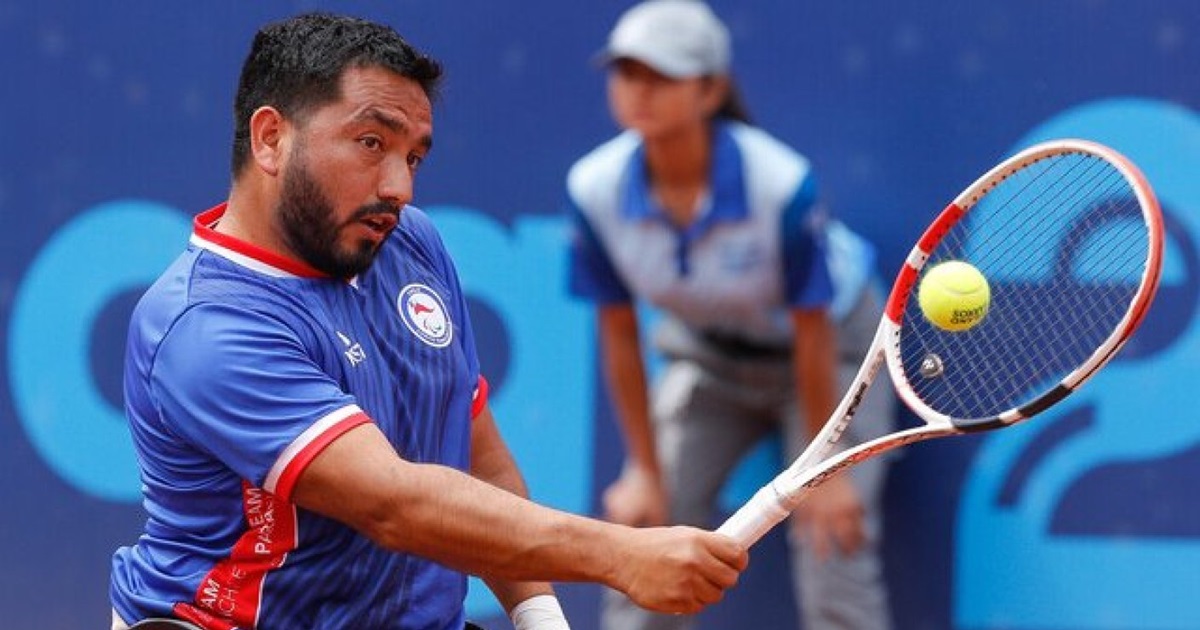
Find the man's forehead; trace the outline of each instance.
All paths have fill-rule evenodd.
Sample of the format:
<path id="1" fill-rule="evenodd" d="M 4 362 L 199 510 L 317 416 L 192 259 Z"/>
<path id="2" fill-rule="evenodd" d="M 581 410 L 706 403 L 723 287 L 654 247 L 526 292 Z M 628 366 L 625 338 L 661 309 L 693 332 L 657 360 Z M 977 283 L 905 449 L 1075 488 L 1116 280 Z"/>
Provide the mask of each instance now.
<path id="1" fill-rule="evenodd" d="M 432 104 L 423 87 L 417 81 L 381 67 L 354 67 L 344 72 L 341 79 L 342 102 L 361 114 L 380 115 L 387 117 L 401 115 L 411 124 L 431 125 L 432 121 Z"/>

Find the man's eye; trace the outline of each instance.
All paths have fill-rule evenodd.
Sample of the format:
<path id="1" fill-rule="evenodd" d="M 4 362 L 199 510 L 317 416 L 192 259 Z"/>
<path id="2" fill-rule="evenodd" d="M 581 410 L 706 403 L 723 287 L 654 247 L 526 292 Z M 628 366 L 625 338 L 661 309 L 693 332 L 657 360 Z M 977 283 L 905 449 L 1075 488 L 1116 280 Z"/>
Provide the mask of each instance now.
<path id="1" fill-rule="evenodd" d="M 372 136 L 366 136 L 359 140 L 362 145 L 369 150 L 376 151 L 382 149 L 382 143 L 379 138 Z"/>
<path id="2" fill-rule="evenodd" d="M 407 161 L 408 165 L 411 169 L 416 169 L 420 166 L 424 159 L 424 156 L 416 154 L 410 154 Z"/>

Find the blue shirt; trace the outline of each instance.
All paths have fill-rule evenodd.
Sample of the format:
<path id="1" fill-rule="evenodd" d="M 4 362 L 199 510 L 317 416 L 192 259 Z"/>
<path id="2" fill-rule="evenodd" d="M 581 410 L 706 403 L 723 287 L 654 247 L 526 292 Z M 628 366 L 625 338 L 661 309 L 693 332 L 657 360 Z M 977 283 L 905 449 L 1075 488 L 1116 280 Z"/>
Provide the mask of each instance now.
<path id="1" fill-rule="evenodd" d="M 368 271 L 348 283 L 212 230 L 224 211 L 222 205 L 197 217 L 190 246 L 147 292 L 135 309 L 130 325 L 125 378 L 127 416 L 141 466 L 147 524 L 136 546 L 118 549 L 113 559 L 111 597 L 115 610 L 130 623 L 146 616 L 175 615 L 211 628 L 462 628 L 466 577 L 425 559 L 385 550 L 343 524 L 290 503 L 296 479 L 321 449 L 355 426 L 374 421 L 403 459 L 469 468 L 470 421 L 485 394 L 464 298 L 453 265 L 426 215 L 409 206 Z"/>
<path id="2" fill-rule="evenodd" d="M 567 182 L 573 232 L 570 263 L 570 289 L 573 294 L 602 304 L 627 303 L 639 297 L 695 331 L 729 334 L 762 343 L 788 345 L 793 335 L 789 311 L 794 308 L 826 308 L 835 302 L 835 288 L 829 265 L 828 222 L 817 208 L 816 184 L 806 159 L 760 129 L 736 122 L 717 122 L 713 129 L 714 144 L 708 198 L 697 219 L 684 229 L 672 224 L 652 196 L 641 137 L 627 131 L 584 156 L 570 170 Z M 867 271 L 873 262 L 864 258 L 857 266 Z M 845 286 L 846 291 L 862 290 Z"/>

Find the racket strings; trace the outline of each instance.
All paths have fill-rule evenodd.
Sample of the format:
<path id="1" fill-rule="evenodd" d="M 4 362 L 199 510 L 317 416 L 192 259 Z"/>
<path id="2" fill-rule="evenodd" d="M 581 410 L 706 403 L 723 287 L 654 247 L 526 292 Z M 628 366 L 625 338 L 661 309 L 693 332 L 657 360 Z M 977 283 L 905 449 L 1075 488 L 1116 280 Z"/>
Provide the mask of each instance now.
<path id="1" fill-rule="evenodd" d="M 1048 234 L 1055 223 L 1061 219 L 1055 213 L 1070 207 L 1080 205 L 1084 200 L 1098 198 L 1098 187 L 1105 186 L 1110 193 L 1121 186 L 1121 180 L 1103 176 L 1115 174 L 1115 171 L 1105 171 L 1096 167 L 1108 165 L 1091 163 L 1092 169 L 1081 174 L 1075 172 L 1083 162 L 1073 162 L 1058 182 L 1070 177 L 1079 184 L 1072 186 L 1055 186 L 1046 180 L 1053 169 L 1044 168 L 1032 173 L 1020 170 L 1011 177 L 1025 181 L 1018 189 L 1009 193 L 990 213 L 991 218 L 1005 218 L 1007 224 L 998 229 L 983 225 L 973 231 L 959 230 L 953 239 L 959 242 L 954 249 L 961 250 L 966 239 L 975 238 L 974 249 L 981 252 L 994 251 L 999 242 L 1017 232 L 1028 234 Z M 1036 200 L 1048 211 L 1042 212 L 1028 212 L 1028 197 L 1038 195 L 1037 185 L 1052 187 L 1052 192 Z M 1012 257 L 1010 265 L 1021 265 L 1024 260 Z M 1012 270 L 999 266 L 997 271 L 1003 272 Z M 1017 209 L 1012 207 L 1019 204 L 1024 207 Z M 996 199 L 988 199 L 995 206 Z"/>
<path id="2" fill-rule="evenodd" d="M 1062 318 L 1062 329 L 1073 333 L 1061 338 L 1068 341 L 1074 340 L 1076 350 L 1056 353 L 1072 364 L 1086 358 L 1092 349 L 1106 337 L 1112 326 L 1123 314 L 1123 304 L 1096 295 L 1095 287 L 1113 286 L 1112 282 L 1096 270 L 1097 265 L 1118 258 L 1114 255 L 1118 250 L 1112 245 L 1121 242 L 1118 232 L 1100 230 L 1101 225 L 1113 220 L 1108 211 L 1083 214 L 1082 228 L 1073 231 L 1074 238 L 1064 239 L 1062 250 L 1071 251 L 1077 248 L 1081 240 L 1100 234 L 1105 237 L 1098 248 L 1107 255 L 1084 258 L 1084 262 L 1091 261 L 1092 265 L 1077 266 L 1069 276 L 1062 270 L 1055 268 L 1057 257 L 1046 257 L 1039 270 L 1041 276 L 1060 279 L 1067 278 L 1077 281 L 1083 278 L 1100 278 L 1099 284 L 1092 282 L 1093 290 L 1088 293 L 1067 290 L 1060 293 L 1055 301 L 1057 315 Z M 1103 162 L 1090 160 L 1083 172 L 1077 172 L 1080 162 L 1073 163 L 1066 174 L 1074 179 L 1071 186 L 1056 186 L 1054 195 L 1046 195 L 1042 200 L 1051 211 L 1032 215 L 1040 218 L 1037 227 L 1038 233 L 1052 233 L 1052 220 L 1073 208 L 1088 205 L 1099 199 L 1113 199 L 1116 190 L 1120 190 L 1123 180 Z M 1002 277 L 1011 274 L 1020 259 L 1012 258 L 1015 263 L 1008 268 L 998 267 L 996 273 Z M 1107 303 L 1117 305 L 1117 309 L 1107 313 L 1097 312 L 1097 308 Z M 1010 327 L 1008 338 L 1012 339 L 1016 333 Z M 1092 335 L 1082 334 L 1078 331 L 1095 331 Z M 1047 352 L 1046 358 L 1057 356 Z M 1009 319 L 1010 324 L 1020 319 Z M 1076 298 L 1088 298 L 1084 302 Z M 1017 217 L 1028 216 L 1017 213 Z"/>
<path id="3" fill-rule="evenodd" d="M 1047 197 L 1049 206 L 1057 212 L 1086 203 L 1093 199 L 1113 199 L 1114 186 L 1121 184 L 1118 178 L 1099 179 L 1098 175 L 1103 169 L 1093 168 L 1087 174 L 1076 178 L 1077 184 L 1072 187 L 1058 187 L 1055 192 L 1075 191 L 1074 197 L 1063 194 Z M 1059 314 L 1064 319 L 1063 326 L 1075 333 L 1080 330 L 1087 330 L 1089 323 L 1113 321 L 1096 311 L 1096 306 L 1106 302 L 1097 298 L 1094 290 L 1089 294 L 1067 291 L 1061 295 Z M 1096 217 L 1102 217 L 1106 222 L 1110 218 L 1102 212 L 1084 215 L 1085 228 L 1074 231 L 1076 235 L 1088 236 L 1096 233 L 1107 235 L 1099 249 L 1110 254 L 1103 256 L 1093 256 L 1083 260 L 1095 263 L 1090 266 L 1077 266 L 1071 277 L 1077 280 L 1088 277 L 1101 279 L 1099 286 L 1112 286 L 1096 269 L 1097 265 L 1118 257 L 1113 255 L 1117 250 L 1111 245 L 1117 237 L 1116 231 L 1098 231 Z M 1103 324 L 1097 331 L 1098 337 L 1094 339 L 1084 335 L 1069 338 L 1075 338 L 1082 352 L 1088 352 L 1107 335 L 1109 327 Z M 1073 304 L 1070 299 L 1086 294 L 1093 299 L 1087 304 Z M 1077 247 L 1072 241 L 1066 241 L 1068 250 Z M 1119 318 L 1123 311 L 1118 309 L 1114 315 Z M 1105 165 L 1097 161 L 1092 161 L 1091 165 Z M 1046 259 L 1048 264 L 1054 264 L 1054 259 Z M 1107 183 L 1102 189 L 1098 183 Z M 1079 354 L 1065 353 L 1070 357 Z M 1060 273 L 1055 277 L 1063 277 Z M 1045 229 L 1044 225 L 1038 228 Z"/>
<path id="4" fill-rule="evenodd" d="M 1024 166 L 991 187 L 930 254 L 926 269 L 946 259 L 963 259 L 980 269 L 991 284 L 989 313 L 981 324 L 966 332 L 947 332 L 930 325 L 912 299 L 905 311 L 900 344 L 905 375 L 916 395 L 935 410 L 960 419 L 988 418 L 1031 401 L 1085 363 L 1125 317 L 1144 271 L 1149 244 L 1139 202 L 1123 175 L 1106 161 L 1083 153 L 1060 154 Z M 941 368 L 925 374 L 919 367 L 932 355 Z"/>
<path id="5" fill-rule="evenodd" d="M 1024 213 L 1025 198 L 1029 191 L 1036 188 L 1048 173 L 1047 169 L 1019 171 L 1009 176 L 1007 188 L 990 190 L 985 202 L 996 206 L 991 216 L 1000 217 L 1019 227 L 1008 226 L 1004 229 L 979 229 L 972 232 L 959 228 L 948 235 L 938 253 L 953 257 L 966 250 L 971 234 L 977 239 L 973 249 L 980 251 L 990 251 L 1014 229 L 1027 233 L 1040 233 L 1051 220 L 1044 214 Z M 963 364 L 970 364 L 976 370 L 996 374 L 1001 381 L 1000 386 L 980 390 L 964 387 L 950 388 L 945 395 L 950 398 L 954 409 L 994 409 L 1002 407 L 998 393 L 1014 391 L 1029 385 L 1017 381 L 1018 367 L 1015 356 L 1007 353 L 988 353 L 970 351 L 994 346 L 997 339 L 1018 339 L 1021 332 L 1013 327 L 1013 318 L 992 316 L 999 325 L 979 332 L 985 338 L 974 346 L 962 348 L 961 356 L 949 367 L 958 372 Z M 1062 188 L 1042 200 L 1048 205 L 1061 205 Z M 987 274 L 1012 275 L 1011 270 L 998 263 Z M 924 397 L 928 397 L 933 388 L 931 382 L 917 391 Z M 979 412 L 968 412 L 973 417 Z M 997 307 L 992 306 L 993 316 Z"/>

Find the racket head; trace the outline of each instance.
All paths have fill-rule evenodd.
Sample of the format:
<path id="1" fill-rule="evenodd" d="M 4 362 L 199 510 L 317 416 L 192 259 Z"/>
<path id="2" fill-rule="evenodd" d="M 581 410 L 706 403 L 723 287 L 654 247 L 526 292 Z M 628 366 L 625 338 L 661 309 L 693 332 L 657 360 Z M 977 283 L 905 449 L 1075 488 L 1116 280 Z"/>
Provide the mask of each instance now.
<path id="1" fill-rule="evenodd" d="M 900 398 L 925 421 L 965 431 L 999 428 L 1033 416 L 1066 397 L 1110 360 L 1142 321 L 1159 284 L 1163 243 L 1161 210 L 1147 181 L 1133 163 L 1110 148 L 1085 140 L 1065 139 L 1038 144 L 1012 156 L 975 181 L 944 210 L 918 241 L 894 283 L 883 325 L 890 340 L 884 347 L 889 372 Z M 962 260 L 978 268 L 988 281 L 991 297 L 986 317 L 971 329 L 953 332 L 938 328 L 924 316 L 914 295 L 925 273 L 940 261 Z"/>

